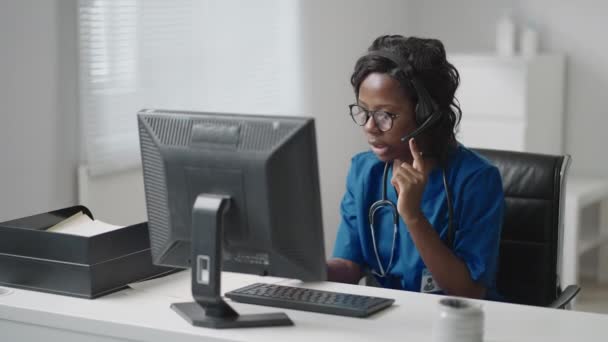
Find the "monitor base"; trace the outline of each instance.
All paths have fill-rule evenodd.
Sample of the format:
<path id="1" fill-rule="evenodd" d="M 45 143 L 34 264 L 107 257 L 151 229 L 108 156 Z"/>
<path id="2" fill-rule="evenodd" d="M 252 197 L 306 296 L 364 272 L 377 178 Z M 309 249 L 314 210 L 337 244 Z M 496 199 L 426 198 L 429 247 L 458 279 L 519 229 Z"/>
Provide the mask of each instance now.
<path id="1" fill-rule="evenodd" d="M 258 314 L 240 315 L 224 317 L 219 317 L 207 316 L 203 307 L 195 302 L 187 302 L 183 303 L 174 303 L 170 307 L 191 324 L 195 326 L 218 329 L 252 327 L 279 326 L 290 326 L 294 325 L 287 315 L 283 313 L 274 313 Z"/>

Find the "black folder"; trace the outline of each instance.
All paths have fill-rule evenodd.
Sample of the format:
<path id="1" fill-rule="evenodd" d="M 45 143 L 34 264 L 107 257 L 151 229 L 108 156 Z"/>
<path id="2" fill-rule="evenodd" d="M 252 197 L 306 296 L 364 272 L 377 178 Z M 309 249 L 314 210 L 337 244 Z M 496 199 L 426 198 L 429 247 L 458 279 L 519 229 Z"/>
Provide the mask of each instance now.
<path id="1" fill-rule="evenodd" d="M 147 222 L 133 225 L 89 237 L 59 233 L 45 230 L 81 211 L 93 219 L 92 213 L 84 206 L 71 207 L 0 223 L 0 285 L 84 298 L 95 298 L 125 288 L 127 284 L 175 271 L 175 269 L 156 266 L 152 264 Z"/>

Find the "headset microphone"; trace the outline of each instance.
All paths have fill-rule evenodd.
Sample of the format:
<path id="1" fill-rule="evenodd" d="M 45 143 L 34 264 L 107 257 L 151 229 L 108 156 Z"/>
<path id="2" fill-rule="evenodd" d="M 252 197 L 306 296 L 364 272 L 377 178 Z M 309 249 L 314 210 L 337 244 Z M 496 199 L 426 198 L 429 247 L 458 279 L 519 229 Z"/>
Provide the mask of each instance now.
<path id="1" fill-rule="evenodd" d="M 441 115 L 437 112 L 435 112 L 426 120 L 418 127 L 412 132 L 402 137 L 401 140 L 403 142 L 409 142 L 410 139 L 416 137 L 422 133 L 430 127 L 431 127 L 440 119 Z"/>

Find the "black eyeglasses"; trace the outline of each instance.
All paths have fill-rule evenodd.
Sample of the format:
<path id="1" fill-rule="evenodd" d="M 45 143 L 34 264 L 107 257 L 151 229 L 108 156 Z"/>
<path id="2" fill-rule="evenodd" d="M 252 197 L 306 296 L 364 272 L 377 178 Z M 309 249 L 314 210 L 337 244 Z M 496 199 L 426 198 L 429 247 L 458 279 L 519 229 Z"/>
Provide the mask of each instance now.
<path id="1" fill-rule="evenodd" d="M 350 110 L 350 115 L 352 119 L 356 124 L 360 126 L 364 126 L 367 122 L 370 116 L 372 116 L 376 125 L 380 131 L 385 132 L 391 129 L 393 124 L 393 120 L 400 115 L 391 113 L 384 111 L 370 111 L 356 104 L 352 104 L 348 106 Z"/>

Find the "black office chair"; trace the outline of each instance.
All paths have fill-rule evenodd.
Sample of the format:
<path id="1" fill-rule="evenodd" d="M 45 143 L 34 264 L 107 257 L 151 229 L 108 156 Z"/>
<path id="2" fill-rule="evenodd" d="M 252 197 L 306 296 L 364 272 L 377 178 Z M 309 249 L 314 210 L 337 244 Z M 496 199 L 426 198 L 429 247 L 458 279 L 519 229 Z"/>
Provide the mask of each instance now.
<path id="1" fill-rule="evenodd" d="M 550 155 L 483 149 L 473 149 L 497 166 L 502 177 L 505 200 L 505 213 L 500 244 L 499 267 L 497 277 L 497 287 L 499 292 L 508 302 L 557 308 L 568 308 L 570 301 L 580 292 L 580 286 L 570 285 L 562 290 L 559 282 L 558 263 L 563 235 L 563 213 L 566 172 L 570 163 L 570 155 Z"/>

